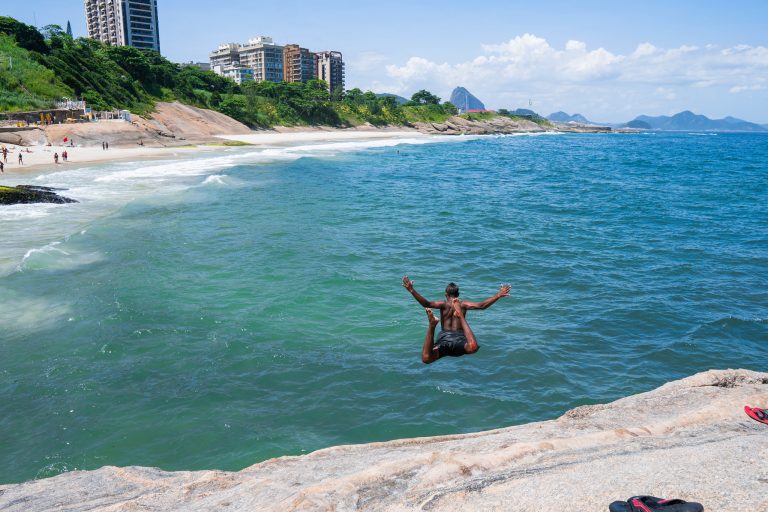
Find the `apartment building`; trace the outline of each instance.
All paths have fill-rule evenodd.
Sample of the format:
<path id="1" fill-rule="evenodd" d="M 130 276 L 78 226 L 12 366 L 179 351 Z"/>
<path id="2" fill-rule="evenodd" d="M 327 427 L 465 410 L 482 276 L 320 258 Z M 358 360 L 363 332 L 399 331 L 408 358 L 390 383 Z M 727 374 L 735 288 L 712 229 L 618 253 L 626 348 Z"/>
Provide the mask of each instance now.
<path id="1" fill-rule="evenodd" d="M 122 0 L 85 0 L 85 8 L 88 37 L 116 46 L 121 46 L 125 45 L 125 36 L 123 20 Z"/>
<path id="2" fill-rule="evenodd" d="M 158 22 L 157 5 L 157 0 L 122 0 L 122 7 L 126 41 L 127 45 L 139 48 L 150 49 L 160 52 L 159 26 Z"/>
<path id="3" fill-rule="evenodd" d="M 88 37 L 116 46 L 131 46 L 160 51 L 159 28 L 157 10 L 157 0 L 84 0 Z"/>
<path id="4" fill-rule="evenodd" d="M 345 70 L 342 54 L 336 51 L 326 51 L 316 54 L 296 44 L 282 46 L 274 43 L 271 37 L 259 36 L 248 40 L 247 44 L 231 43 L 223 44 L 209 54 L 210 68 L 217 74 L 235 79 L 239 83 L 251 80 L 258 82 L 269 81 L 278 83 L 282 81 L 291 82 L 304 82 L 315 79 L 327 81 L 330 92 L 345 86 Z M 245 70 L 252 70 L 252 75 Z"/>
<path id="5" fill-rule="evenodd" d="M 223 69 L 231 67 L 240 66 L 240 51 L 241 45 L 237 43 L 226 43 L 221 45 L 209 55 L 210 66 L 212 70 L 218 67 Z"/>
<path id="6" fill-rule="evenodd" d="M 279 82 L 283 81 L 284 52 L 283 47 L 274 43 L 271 37 L 264 36 L 260 36 L 249 40 L 247 45 L 240 46 L 239 55 L 239 59 L 240 65 L 254 70 L 254 80 L 258 82 L 264 81 Z"/>
<path id="7" fill-rule="evenodd" d="M 254 80 L 254 71 L 253 69 L 240 66 L 232 66 L 224 68 L 217 66 L 212 70 L 216 73 L 220 75 L 231 79 L 240 85 Z"/>
<path id="8" fill-rule="evenodd" d="M 344 91 L 345 83 L 345 69 L 342 54 L 336 51 L 322 51 L 317 54 L 317 70 L 316 75 L 317 79 L 327 82 L 329 93 L 339 88 Z"/>
<path id="9" fill-rule="evenodd" d="M 287 82 L 305 82 L 316 78 L 317 70 L 317 55 L 304 48 L 296 44 L 287 44 L 283 50 L 283 63 L 284 73 L 283 80 Z"/>

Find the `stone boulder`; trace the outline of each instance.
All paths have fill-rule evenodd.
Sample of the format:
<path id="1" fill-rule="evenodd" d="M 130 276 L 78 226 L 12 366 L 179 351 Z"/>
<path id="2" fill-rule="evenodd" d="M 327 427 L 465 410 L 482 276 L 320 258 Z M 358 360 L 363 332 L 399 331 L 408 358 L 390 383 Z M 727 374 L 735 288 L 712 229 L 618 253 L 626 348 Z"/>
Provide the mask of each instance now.
<path id="1" fill-rule="evenodd" d="M 33 203 L 54 203 L 58 204 L 75 203 L 78 201 L 61 196 L 56 193 L 57 190 L 63 190 L 47 187 L 24 185 L 19 185 L 15 187 L 0 186 L 0 205 L 24 204 Z"/>

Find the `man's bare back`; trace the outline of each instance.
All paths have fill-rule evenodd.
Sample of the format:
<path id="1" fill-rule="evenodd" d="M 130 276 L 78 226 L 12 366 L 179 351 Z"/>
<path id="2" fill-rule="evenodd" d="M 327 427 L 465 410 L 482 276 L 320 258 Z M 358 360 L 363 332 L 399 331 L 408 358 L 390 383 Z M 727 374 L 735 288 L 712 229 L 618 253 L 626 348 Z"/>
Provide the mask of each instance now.
<path id="1" fill-rule="evenodd" d="M 403 285 L 426 310 L 429 323 L 427 334 L 422 351 L 422 361 L 427 364 L 431 363 L 444 356 L 459 356 L 476 352 L 479 348 L 473 332 L 467 323 L 465 316 L 467 311 L 471 309 L 486 309 L 503 297 L 508 296 L 511 288 L 510 284 L 502 284 L 498 293 L 482 302 L 461 301 L 458 297 L 460 288 L 452 282 L 446 288 L 445 301 L 429 301 L 414 290 L 413 283 L 408 277 L 403 276 Z M 441 332 L 436 344 L 434 341 L 434 331 L 438 321 L 430 309 L 440 309 Z"/>

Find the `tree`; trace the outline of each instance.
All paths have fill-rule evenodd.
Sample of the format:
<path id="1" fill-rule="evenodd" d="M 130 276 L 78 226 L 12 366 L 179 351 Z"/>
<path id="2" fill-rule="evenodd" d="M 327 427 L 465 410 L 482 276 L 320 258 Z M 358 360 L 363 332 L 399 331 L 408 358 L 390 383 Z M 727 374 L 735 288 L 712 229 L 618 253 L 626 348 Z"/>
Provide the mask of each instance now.
<path id="1" fill-rule="evenodd" d="M 347 92 L 344 98 L 345 101 L 351 103 L 358 103 L 362 100 L 363 92 L 360 88 L 353 88 Z"/>
<path id="2" fill-rule="evenodd" d="M 331 92 L 331 101 L 337 102 L 342 101 L 345 95 L 343 87 L 340 85 L 336 85 Z"/>
<path id="3" fill-rule="evenodd" d="M 439 105 L 441 99 L 435 95 L 426 90 L 422 89 L 414 94 L 411 98 L 411 101 L 415 103 L 424 105 L 427 104 Z"/>
<path id="4" fill-rule="evenodd" d="M 498 109 L 497 113 L 500 115 L 508 116 L 512 114 L 511 113 L 508 109 L 500 108 L 502 109 Z"/>
<path id="5" fill-rule="evenodd" d="M 44 37 L 49 40 L 61 37 L 65 35 L 63 28 L 59 25 L 55 24 L 49 24 L 42 28 L 41 32 Z"/>
<path id="6" fill-rule="evenodd" d="M 23 48 L 43 54 L 47 54 L 49 50 L 42 35 L 33 27 L 20 22 L 11 17 L 0 16 L 0 33 L 5 33 L 15 37 L 17 44 Z"/>
<path id="7" fill-rule="evenodd" d="M 379 100 L 382 106 L 394 111 L 399 106 L 395 97 L 391 95 L 380 96 Z"/>
<path id="8" fill-rule="evenodd" d="M 452 103 L 447 101 L 442 104 L 442 106 L 444 111 L 448 114 L 453 115 L 457 115 L 458 113 L 458 108 Z"/>
<path id="9" fill-rule="evenodd" d="M 107 46 L 102 49 L 104 55 L 128 72 L 132 77 L 140 82 L 146 89 L 153 81 L 149 61 L 144 53 L 140 49 L 129 46 Z"/>

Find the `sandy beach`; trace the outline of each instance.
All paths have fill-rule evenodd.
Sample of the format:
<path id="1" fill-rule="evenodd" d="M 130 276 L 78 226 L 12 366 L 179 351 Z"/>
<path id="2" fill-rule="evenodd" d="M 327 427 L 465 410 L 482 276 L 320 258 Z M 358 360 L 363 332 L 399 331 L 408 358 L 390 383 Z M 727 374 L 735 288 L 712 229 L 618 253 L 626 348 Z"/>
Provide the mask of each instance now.
<path id="1" fill-rule="evenodd" d="M 174 158 L 204 152 L 226 150 L 225 141 L 236 141 L 256 146 L 285 146 L 299 144 L 325 142 L 338 142 L 407 137 L 428 137 L 425 135 L 411 131 L 340 130 L 336 131 L 320 130 L 294 131 L 282 131 L 254 132 L 250 134 L 217 135 L 220 144 L 214 143 L 172 147 L 156 147 L 138 146 L 130 148 L 122 147 L 111 147 L 107 151 L 100 147 L 40 146 L 21 146 L 10 144 L 3 145 L 8 149 L 8 158 L 0 178 L 19 175 L 32 171 L 48 170 L 57 171 L 84 164 L 123 160 L 145 160 L 161 158 Z M 17 164 L 20 151 L 23 157 L 23 165 Z M 54 156 L 57 152 L 59 156 L 59 164 L 55 163 Z M 67 151 L 67 161 L 61 156 Z"/>
<path id="2" fill-rule="evenodd" d="M 5 164 L 4 173 L 0 175 L 0 179 L 4 176 L 16 176 L 32 171 L 38 171 L 46 168 L 51 171 L 67 169 L 82 164 L 122 160 L 139 160 L 169 157 L 175 157 L 196 152 L 216 150 L 221 148 L 214 146 L 197 146 L 166 148 L 151 148 L 147 147 L 103 149 L 92 147 L 48 147 L 44 146 L 26 147 L 11 145 L 5 145 L 8 149 L 8 160 Z M 20 150 L 23 157 L 23 165 L 19 165 L 18 157 Z M 54 156 L 57 152 L 59 156 L 59 164 L 54 163 Z M 66 150 L 68 158 L 64 161 L 62 155 Z"/>

